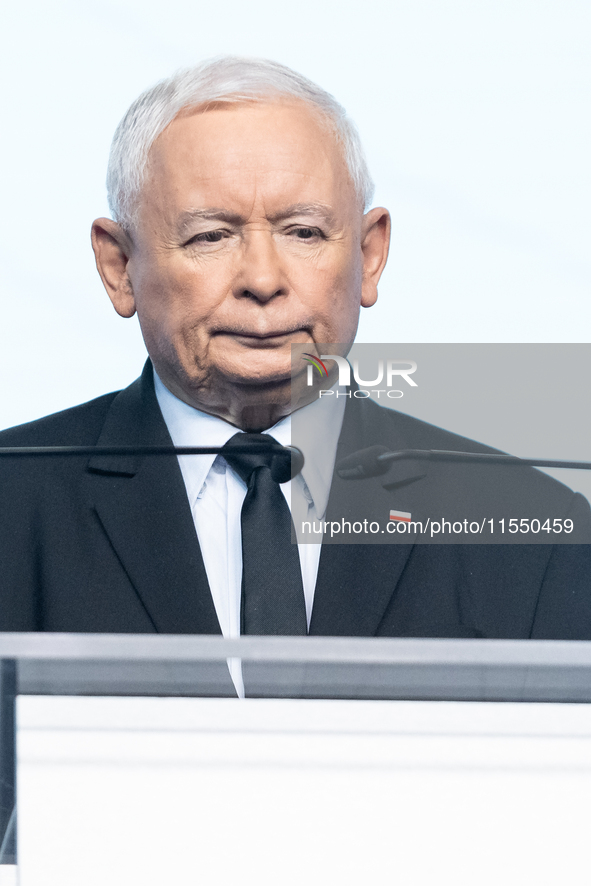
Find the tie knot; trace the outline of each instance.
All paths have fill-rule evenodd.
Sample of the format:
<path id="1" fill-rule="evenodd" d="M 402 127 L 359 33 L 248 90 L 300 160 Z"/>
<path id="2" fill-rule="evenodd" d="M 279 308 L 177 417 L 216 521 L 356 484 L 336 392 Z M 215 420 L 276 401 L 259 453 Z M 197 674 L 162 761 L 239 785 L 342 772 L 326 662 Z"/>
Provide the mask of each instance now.
<path id="1" fill-rule="evenodd" d="M 237 433 L 224 445 L 222 454 L 226 461 L 244 481 L 248 485 L 251 476 L 256 469 L 264 466 L 270 469 L 273 480 L 278 483 L 284 483 L 300 472 L 303 462 L 303 457 L 298 450 L 293 450 L 289 447 L 283 447 L 271 436 L 267 434 L 249 433 Z M 252 451 L 246 452 L 234 452 L 233 449 L 244 446 L 252 447 Z"/>

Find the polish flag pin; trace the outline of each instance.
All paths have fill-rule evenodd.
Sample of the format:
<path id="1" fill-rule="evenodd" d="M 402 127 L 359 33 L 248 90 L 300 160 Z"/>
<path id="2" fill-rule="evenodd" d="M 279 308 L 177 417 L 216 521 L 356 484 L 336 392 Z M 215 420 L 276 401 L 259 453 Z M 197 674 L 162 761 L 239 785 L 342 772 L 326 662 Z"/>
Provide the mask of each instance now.
<path id="1" fill-rule="evenodd" d="M 394 521 L 411 522 L 411 513 L 394 510 L 390 510 L 390 515 L 389 519 Z"/>

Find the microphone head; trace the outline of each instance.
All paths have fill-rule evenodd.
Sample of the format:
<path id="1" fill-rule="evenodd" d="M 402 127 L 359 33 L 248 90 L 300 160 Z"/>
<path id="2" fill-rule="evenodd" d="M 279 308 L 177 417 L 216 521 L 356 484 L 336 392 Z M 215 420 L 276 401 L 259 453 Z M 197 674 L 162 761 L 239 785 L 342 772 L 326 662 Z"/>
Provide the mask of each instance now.
<path id="1" fill-rule="evenodd" d="M 278 483 L 284 483 L 292 479 L 300 473 L 304 464 L 304 456 L 300 449 L 294 446 L 285 446 L 281 452 L 276 453 L 273 457 L 270 468 L 272 478 Z"/>
<path id="2" fill-rule="evenodd" d="M 378 457 L 383 454 L 391 452 L 388 447 L 381 445 L 376 445 L 359 451 L 352 454 L 341 460 L 337 466 L 337 475 L 343 479 L 362 479 L 381 475 L 386 473 L 391 466 L 391 462 L 387 461 L 379 461 Z"/>

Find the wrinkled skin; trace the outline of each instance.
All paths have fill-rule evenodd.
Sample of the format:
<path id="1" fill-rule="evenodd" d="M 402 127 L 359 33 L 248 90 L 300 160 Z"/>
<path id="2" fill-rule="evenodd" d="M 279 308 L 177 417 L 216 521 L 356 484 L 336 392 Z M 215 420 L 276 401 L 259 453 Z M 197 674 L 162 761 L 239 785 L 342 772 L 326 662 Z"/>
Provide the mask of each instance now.
<path id="1" fill-rule="evenodd" d="M 136 223 L 128 233 L 110 219 L 98 219 L 93 223 L 92 239 L 99 271 L 116 311 L 123 317 L 138 315 L 146 346 L 158 374 L 171 392 L 190 405 L 220 417 L 245 430 L 260 430 L 271 426 L 291 409 L 291 344 L 302 343 L 303 349 L 317 354 L 316 343 L 340 343 L 345 354 L 355 337 L 360 306 L 370 307 L 376 302 L 378 281 L 387 257 L 390 226 L 388 211 L 378 207 L 363 215 L 337 140 L 314 111 L 301 101 L 277 101 L 266 103 L 218 104 L 206 110 L 183 111 L 156 140 L 150 152 L 147 178 L 140 195 Z"/>

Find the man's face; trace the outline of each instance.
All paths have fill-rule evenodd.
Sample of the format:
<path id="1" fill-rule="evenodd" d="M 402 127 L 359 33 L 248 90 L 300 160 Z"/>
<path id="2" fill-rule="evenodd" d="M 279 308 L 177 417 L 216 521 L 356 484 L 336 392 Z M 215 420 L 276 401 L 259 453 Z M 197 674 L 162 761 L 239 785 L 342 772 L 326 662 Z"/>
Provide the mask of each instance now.
<path id="1" fill-rule="evenodd" d="M 368 216 L 363 216 L 337 141 L 305 103 L 296 102 L 222 104 L 203 112 L 182 112 L 156 141 L 150 152 L 149 172 L 141 197 L 126 268 L 129 284 L 125 305 L 114 305 L 127 316 L 137 310 L 145 342 L 158 374 L 173 393 L 193 405 L 219 412 L 219 405 L 230 398 L 284 400 L 291 373 L 291 343 L 301 343 L 314 353 L 316 343 L 351 343 L 355 337 L 360 303 L 368 306 L 375 301 L 377 281 L 367 271 Z M 375 250 L 368 249 L 376 265 Z"/>

